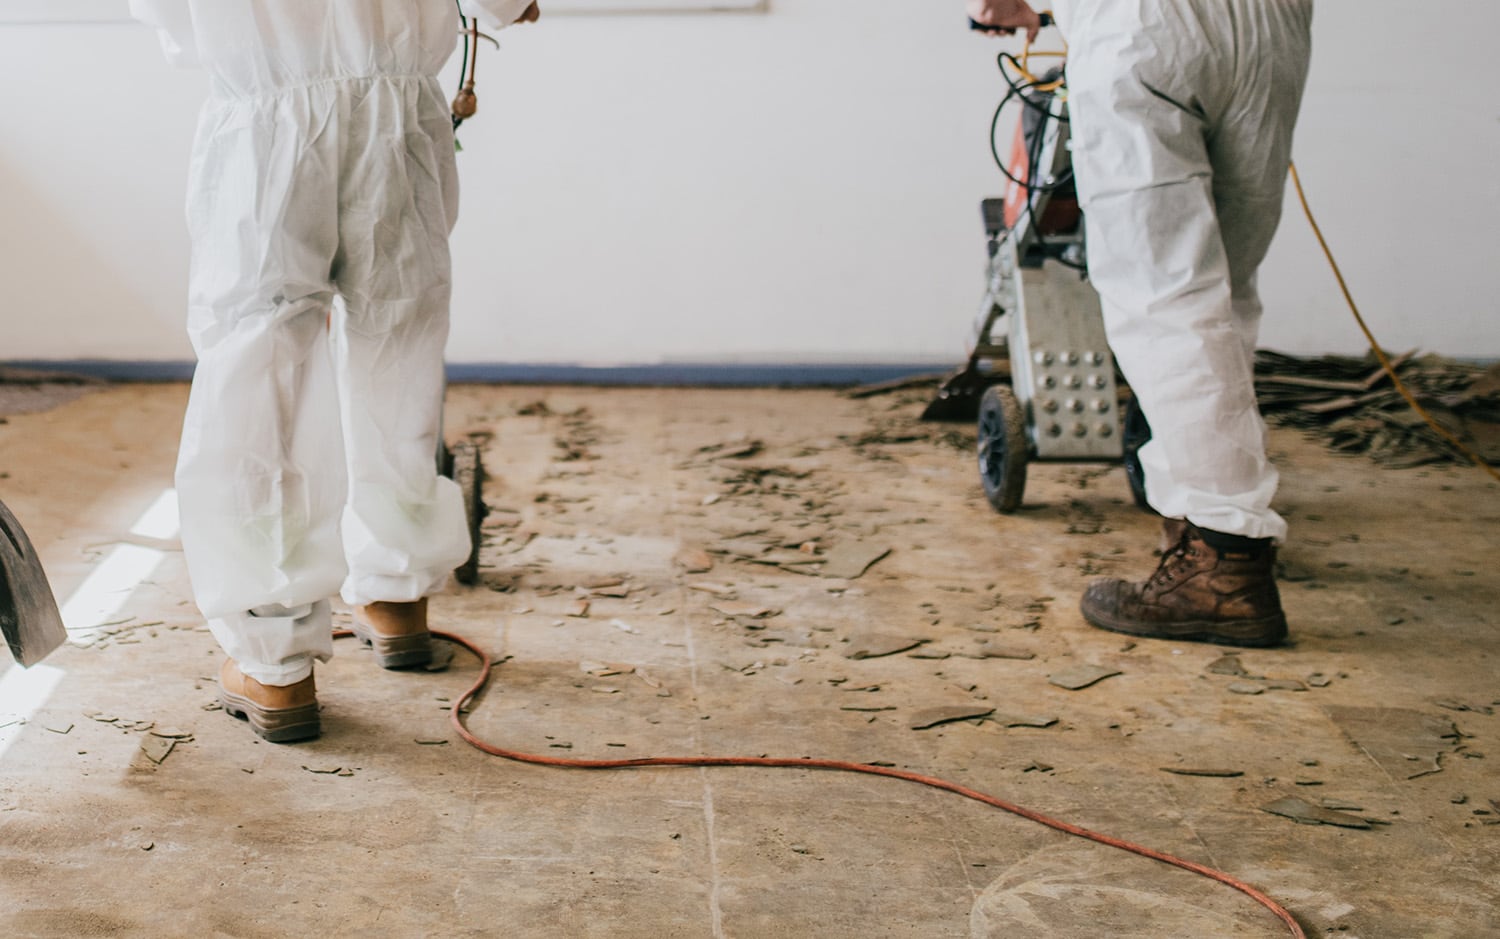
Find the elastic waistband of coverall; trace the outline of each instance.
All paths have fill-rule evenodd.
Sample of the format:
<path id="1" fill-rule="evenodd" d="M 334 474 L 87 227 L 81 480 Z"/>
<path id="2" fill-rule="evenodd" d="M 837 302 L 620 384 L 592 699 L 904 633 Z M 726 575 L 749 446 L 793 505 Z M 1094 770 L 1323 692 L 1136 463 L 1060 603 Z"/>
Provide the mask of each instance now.
<path id="1" fill-rule="evenodd" d="M 412 84 L 437 86 L 437 76 L 420 73 L 374 73 L 363 75 L 334 75 L 296 79 L 249 88 L 222 75 L 211 75 L 210 88 L 210 103 L 236 103 L 273 101 L 294 94 L 324 90 L 336 94 L 364 85 L 387 83 L 399 85 Z"/>

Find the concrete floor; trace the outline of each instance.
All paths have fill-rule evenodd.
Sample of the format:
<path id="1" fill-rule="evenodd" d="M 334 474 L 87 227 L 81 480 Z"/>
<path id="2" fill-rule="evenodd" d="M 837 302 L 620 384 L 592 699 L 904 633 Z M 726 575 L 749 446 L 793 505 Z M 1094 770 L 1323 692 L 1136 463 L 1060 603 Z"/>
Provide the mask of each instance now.
<path id="1" fill-rule="evenodd" d="M 575 757 L 728 754 L 828 757 L 913 768 L 1230 872 L 1287 904 L 1315 937 L 1500 936 L 1500 642 L 1495 540 L 1500 488 L 1469 467 L 1386 471 L 1280 431 L 1272 437 L 1294 539 L 1283 553 L 1293 645 L 1221 661 L 1222 649 L 1125 638 L 1087 628 L 1075 609 L 1082 586 L 1097 573 L 1142 576 L 1154 565 L 1155 523 L 1132 507 L 1118 467 L 1034 465 L 1024 511 L 1000 518 L 982 500 L 963 427 L 917 423 L 923 392 L 854 400 L 826 391 L 459 388 L 449 391 L 449 434 L 479 433 L 491 473 L 483 583 L 435 599 L 435 622 L 507 658 L 468 720 L 478 733 L 517 749 Z M 348 639 L 318 675 L 326 735 L 305 745 L 270 746 L 213 707 L 219 652 L 193 610 L 180 556 L 171 541 L 129 531 L 169 483 L 184 386 L 113 386 L 0 424 L 0 496 L 26 524 L 65 600 L 114 555 L 140 561 L 141 586 L 112 593 L 89 630 L 26 677 L 51 693 L 0 700 L 0 936 L 375 936 L 744 937 L 1283 936 L 1284 927 L 1244 896 L 1180 870 L 1073 839 L 977 803 L 901 781 L 805 770 L 663 768 L 594 773 L 513 764 L 471 750 L 451 733 L 445 708 L 477 674 L 464 652 L 446 672 L 386 673 Z M 1284 797 L 1346 806 L 1369 830 L 1299 823 L 1261 808 Z M 892 550 L 858 577 L 832 578 L 798 563 L 857 546 Z M 992 716 L 913 731 L 929 708 L 977 705 Z M 1047 680 L 1080 664 L 1121 672 L 1078 692 Z M 853 660 L 889 637 L 926 641 L 912 652 Z M 1231 778 L 1173 774 L 1163 768 L 1238 771 Z M 7 660 L 0 688 L 21 680 Z"/>

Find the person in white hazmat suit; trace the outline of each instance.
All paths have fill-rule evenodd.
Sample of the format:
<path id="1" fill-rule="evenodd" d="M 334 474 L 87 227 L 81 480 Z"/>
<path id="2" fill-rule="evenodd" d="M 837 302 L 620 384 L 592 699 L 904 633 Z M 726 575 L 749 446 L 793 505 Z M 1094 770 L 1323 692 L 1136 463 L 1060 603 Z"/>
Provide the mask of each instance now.
<path id="1" fill-rule="evenodd" d="M 458 207 L 451 111 L 435 76 L 457 46 L 460 10 L 492 29 L 538 18 L 532 0 L 273 0 L 130 0 L 131 15 L 157 29 L 170 62 L 207 70 L 212 92 L 201 113 L 190 166 L 187 216 L 192 245 L 188 325 L 197 358 L 176 473 L 183 545 L 196 602 L 228 656 L 221 671 L 221 703 L 268 741 L 311 739 L 321 732 L 312 667 L 331 656 L 331 598 L 338 592 L 354 609 L 355 630 L 388 668 L 430 661 L 426 601 L 471 549 L 460 490 L 436 471 L 451 281 L 448 239 Z"/>
<path id="2" fill-rule="evenodd" d="M 1264 425 L 1256 405 L 1252 369 L 1261 312 L 1255 277 L 1280 219 L 1293 135 L 1308 69 L 1312 0 L 1056 0 L 1055 17 L 1068 42 L 1066 73 L 1076 183 L 1087 226 L 1089 276 L 1100 294 L 1110 345 L 1152 428 L 1152 439 L 1140 451 L 1148 502 L 1163 516 L 1173 547 L 1146 581 L 1098 580 L 1089 586 L 1080 603 L 1085 620 L 1098 627 L 1139 636 L 1254 646 L 1282 643 L 1288 631 L 1274 577 L 1275 545 L 1285 539 L 1286 523 L 1270 506 L 1279 478 L 1266 457 Z M 968 0 L 968 14 L 979 23 L 1036 36 L 1041 20 L 1024 0 Z"/>

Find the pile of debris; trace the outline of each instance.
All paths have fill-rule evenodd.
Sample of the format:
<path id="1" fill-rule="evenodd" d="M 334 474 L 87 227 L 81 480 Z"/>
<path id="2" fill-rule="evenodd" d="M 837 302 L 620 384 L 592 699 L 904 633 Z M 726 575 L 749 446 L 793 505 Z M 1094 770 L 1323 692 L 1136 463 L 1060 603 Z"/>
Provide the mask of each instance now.
<path id="1" fill-rule="evenodd" d="M 1261 349 L 1256 356 L 1257 396 L 1268 423 L 1294 427 L 1323 438 L 1333 450 L 1366 454 L 1381 465 L 1396 468 L 1451 461 L 1467 462 L 1467 458 L 1432 428 L 1402 397 L 1374 356 L 1328 356 L 1306 359 Z M 1489 462 L 1500 462 L 1500 365 L 1487 368 L 1432 355 L 1405 354 L 1391 359 L 1402 382 L 1437 422 Z"/>
<path id="2" fill-rule="evenodd" d="M 7 416 L 45 412 L 105 386 L 105 382 L 98 378 L 68 373 L 0 366 L 0 422 Z"/>

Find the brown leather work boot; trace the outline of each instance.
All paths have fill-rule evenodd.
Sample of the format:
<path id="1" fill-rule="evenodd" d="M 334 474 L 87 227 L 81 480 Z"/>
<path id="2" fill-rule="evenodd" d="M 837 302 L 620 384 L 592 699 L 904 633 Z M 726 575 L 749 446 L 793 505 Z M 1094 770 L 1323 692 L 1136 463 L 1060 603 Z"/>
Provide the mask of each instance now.
<path id="1" fill-rule="evenodd" d="M 243 674 L 233 660 L 226 659 L 221 669 L 219 702 L 224 711 L 232 716 L 247 720 L 256 734 L 269 742 L 285 743 L 318 737 L 321 729 L 314 679 L 311 675 L 295 684 L 284 686 L 265 685 Z"/>
<path id="2" fill-rule="evenodd" d="M 408 602 L 377 602 L 356 608 L 353 615 L 353 634 L 365 645 L 372 648 L 380 665 L 388 669 L 426 665 L 432 661 L 431 636 L 427 623 L 427 598 Z"/>
<path id="3" fill-rule="evenodd" d="M 1187 525 L 1175 547 L 1164 555 L 1155 573 L 1145 582 L 1135 584 L 1116 579 L 1095 580 L 1086 590 L 1080 603 L 1083 617 L 1095 627 L 1136 636 L 1257 647 L 1275 646 L 1286 640 L 1287 627 L 1274 577 L 1275 549 L 1269 543 L 1252 554 L 1215 550 L 1195 526 Z"/>

